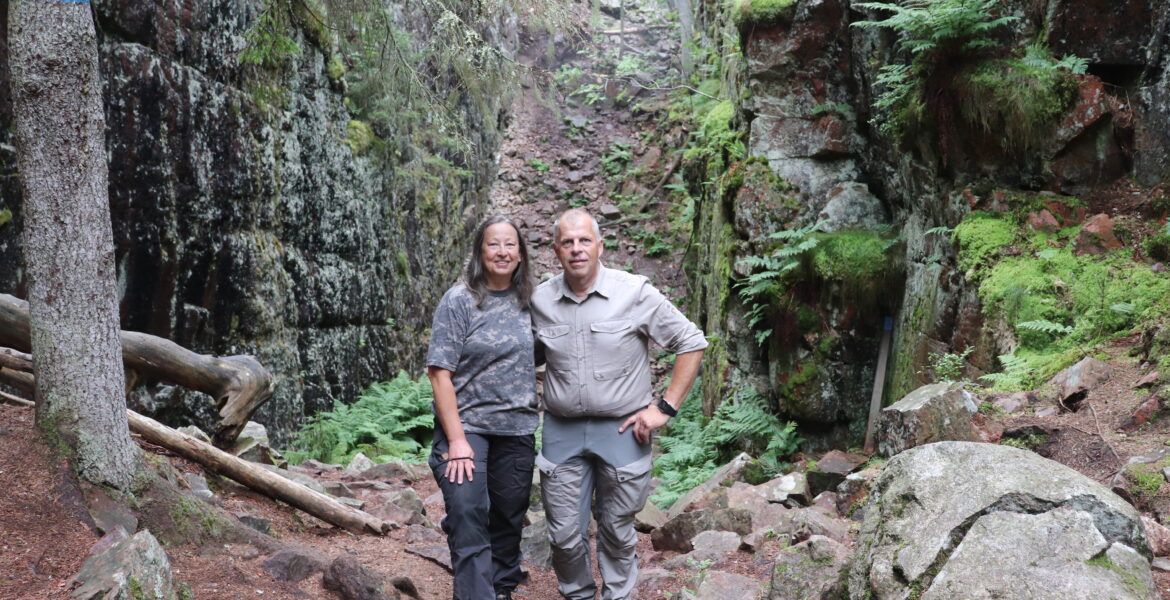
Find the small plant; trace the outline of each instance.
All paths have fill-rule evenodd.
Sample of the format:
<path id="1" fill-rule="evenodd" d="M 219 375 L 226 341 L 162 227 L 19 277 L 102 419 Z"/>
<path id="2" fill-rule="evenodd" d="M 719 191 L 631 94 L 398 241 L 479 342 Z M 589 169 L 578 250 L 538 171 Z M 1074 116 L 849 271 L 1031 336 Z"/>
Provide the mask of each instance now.
<path id="1" fill-rule="evenodd" d="M 964 377 L 965 363 L 966 357 L 974 350 L 974 346 L 969 346 L 960 353 L 930 353 L 928 357 L 929 369 L 934 375 L 936 382 L 964 382 L 969 381 Z"/>
<path id="2" fill-rule="evenodd" d="M 620 174 L 629 164 L 633 157 L 630 144 L 624 141 L 618 140 L 611 142 L 607 150 L 601 157 L 601 161 L 603 170 L 607 175 L 614 176 Z"/>
<path id="3" fill-rule="evenodd" d="M 549 164 L 538 158 L 533 158 L 528 161 L 528 166 L 540 174 L 545 174 L 549 172 L 551 168 Z"/>
<path id="4" fill-rule="evenodd" d="M 1047 436 L 1040 434 L 1031 434 L 1020 437 L 1006 437 L 1001 440 L 1000 444 L 1031 451 L 1040 446 L 1047 440 Z"/>

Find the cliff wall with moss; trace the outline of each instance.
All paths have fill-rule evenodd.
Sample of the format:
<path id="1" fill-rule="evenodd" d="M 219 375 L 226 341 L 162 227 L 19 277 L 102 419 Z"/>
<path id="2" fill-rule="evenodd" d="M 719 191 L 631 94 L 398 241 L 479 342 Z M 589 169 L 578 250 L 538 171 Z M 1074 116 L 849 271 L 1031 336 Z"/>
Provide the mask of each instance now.
<path id="1" fill-rule="evenodd" d="M 694 241 L 688 257 L 693 309 L 713 341 L 703 375 L 705 405 L 713 408 L 735 388 L 749 386 L 771 398 L 781 417 L 795 419 L 813 447 L 860 445 L 884 328 L 891 326 L 893 342 L 883 390 L 886 404 L 936 377 L 931 361 L 946 354 L 961 355 L 966 378 L 1001 372 L 1043 334 L 1021 333 L 1019 325 L 1048 317 L 1073 332 L 1075 313 L 1087 308 L 1069 300 L 1061 310 L 1021 309 L 1005 297 L 1049 293 L 991 270 L 990 264 L 1020 254 L 1071 274 L 1085 274 L 1099 267 L 1071 264 L 1084 250 L 1075 246 L 1091 215 L 1106 212 L 1127 236 L 1117 248 L 1138 271 L 1158 270 L 1145 248 L 1165 219 L 1167 168 L 1170 9 L 1149 0 L 1084 2 L 1004 0 L 976 19 L 995 24 L 986 31 L 914 51 L 911 42 L 933 26 L 930 14 L 910 15 L 908 27 L 880 24 L 897 11 L 846 0 L 734 0 L 701 4 L 697 16 L 704 43 L 713 48 L 695 83 L 706 96 L 695 112 L 694 144 L 684 164 L 696 207 Z M 1060 342 L 1088 344 L 1155 315 L 1146 306 L 1099 299 L 1092 309 L 1138 312 L 1126 318 L 1103 315 L 1106 326 Z M 988 212 L 1003 222 L 992 240 L 970 220 Z M 1134 281 L 1128 269 L 1108 268 L 1115 282 Z M 1142 280 L 1142 294 L 1156 294 L 1163 284 Z M 1032 377 L 1059 362 L 1054 353 Z M 1053 286 L 1048 273 L 1032 285 Z"/>
<path id="2" fill-rule="evenodd" d="M 334 29 L 318 3 L 242 0 L 194 4 L 169 0 L 161 2 L 95 2 L 105 92 L 110 164 L 110 195 L 116 244 L 123 328 L 163 336 L 204 354 L 254 354 L 276 375 L 277 393 L 256 415 L 280 440 L 309 414 L 353 398 L 371 382 L 390 379 L 398 369 L 420 370 L 429 324 L 429 310 L 461 269 L 466 240 L 487 199 L 507 97 L 465 90 L 448 117 L 470 134 L 459 151 L 442 135 L 433 116 L 417 110 L 382 111 L 375 116 L 352 93 L 362 77 L 360 56 L 346 53 L 345 40 L 369 30 Z M 26 284 L 20 246 L 21 205 L 5 70 L 0 70 L 0 253 L 0 290 L 21 295 Z M 176 423 L 213 421 L 211 399 L 149 382 L 132 393 L 132 405 Z M 407 3 L 391 4 L 397 57 L 411 57 L 435 19 Z M 478 18 L 484 41 L 509 53 L 515 45 L 515 26 L 505 14 Z M 8 64 L 0 41 L 0 69 Z"/>

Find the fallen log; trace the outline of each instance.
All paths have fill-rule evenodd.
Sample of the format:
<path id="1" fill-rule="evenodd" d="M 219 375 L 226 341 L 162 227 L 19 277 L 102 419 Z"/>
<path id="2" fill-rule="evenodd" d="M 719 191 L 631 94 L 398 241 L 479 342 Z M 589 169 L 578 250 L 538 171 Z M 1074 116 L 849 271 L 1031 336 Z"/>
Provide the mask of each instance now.
<path id="1" fill-rule="evenodd" d="M 324 521 L 357 534 L 369 533 L 384 535 L 390 530 L 391 524 L 362 511 L 340 503 L 329 497 L 248 461 L 237 457 L 131 410 L 127 410 L 129 430 L 151 443 L 163 447 L 199 464 L 207 469 L 231 479 L 249 488 L 286 503 Z M 0 391 L 0 400 L 21 406 L 34 407 L 35 403 Z"/>
<path id="2" fill-rule="evenodd" d="M 11 369 L 6 367 L 0 367 L 0 383 L 10 386 L 30 396 L 34 394 L 34 380 L 30 373 Z"/>
<path id="3" fill-rule="evenodd" d="M 121 331 L 124 366 L 144 378 L 165 382 L 208 394 L 214 398 L 220 419 L 211 433 L 214 444 L 222 448 L 232 444 L 257 408 L 271 396 L 274 390 L 274 382 L 270 373 L 253 357 L 246 355 L 222 357 L 197 354 L 167 339 L 139 332 Z M 0 294 L 0 346 L 8 346 L 23 352 L 31 352 L 28 302 L 6 294 Z M 126 378 L 133 381 L 136 376 L 130 375 Z"/>
<path id="4" fill-rule="evenodd" d="M 389 531 L 390 524 L 364 512 L 340 503 L 327 496 L 219 449 L 213 446 L 170 428 L 135 412 L 127 410 L 130 429 L 147 441 L 166 448 L 215 472 L 268 496 L 285 502 L 324 521 L 358 534 L 367 533 L 383 535 Z"/>

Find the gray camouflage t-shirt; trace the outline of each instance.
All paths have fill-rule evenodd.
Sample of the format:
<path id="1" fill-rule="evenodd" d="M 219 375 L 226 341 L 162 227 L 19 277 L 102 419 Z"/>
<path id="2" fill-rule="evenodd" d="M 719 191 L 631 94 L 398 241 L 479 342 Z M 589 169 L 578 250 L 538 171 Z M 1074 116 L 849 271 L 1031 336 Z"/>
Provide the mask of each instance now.
<path id="1" fill-rule="evenodd" d="M 528 310 L 520 308 L 512 291 L 490 291 L 481 308 L 476 308 L 474 298 L 464 284 L 456 284 L 445 293 L 434 315 L 427 364 L 451 371 L 460 419 L 466 432 L 493 435 L 525 435 L 535 432 L 538 422 L 531 323 Z"/>

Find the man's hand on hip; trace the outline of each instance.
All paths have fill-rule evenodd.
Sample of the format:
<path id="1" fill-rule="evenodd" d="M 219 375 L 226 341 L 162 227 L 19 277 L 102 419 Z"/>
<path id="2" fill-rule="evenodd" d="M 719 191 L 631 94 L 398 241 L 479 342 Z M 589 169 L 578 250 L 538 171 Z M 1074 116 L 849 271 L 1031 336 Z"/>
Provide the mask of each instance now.
<path id="1" fill-rule="evenodd" d="M 649 443 L 651 440 L 652 432 L 662 427 L 669 421 L 670 417 L 662 412 L 653 405 L 651 405 L 629 417 L 622 425 L 619 429 L 619 433 L 624 433 L 624 431 L 632 426 L 635 439 L 641 443 Z"/>

